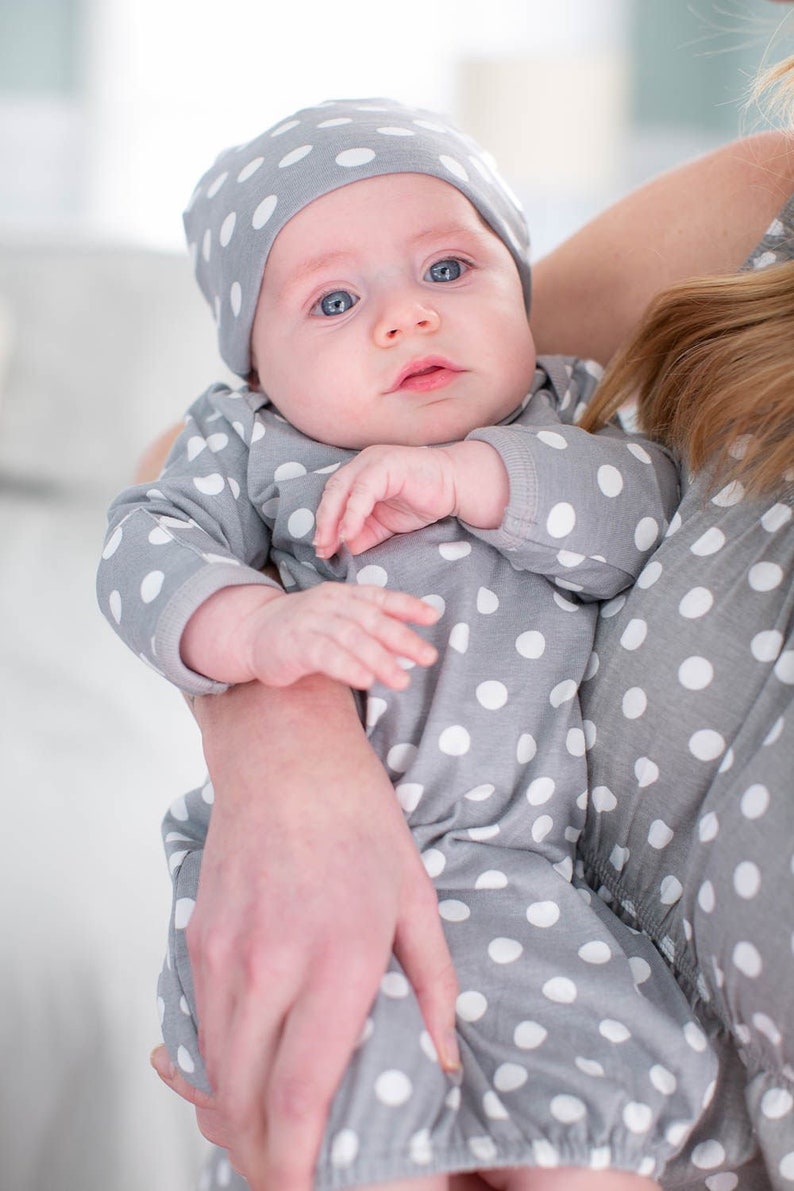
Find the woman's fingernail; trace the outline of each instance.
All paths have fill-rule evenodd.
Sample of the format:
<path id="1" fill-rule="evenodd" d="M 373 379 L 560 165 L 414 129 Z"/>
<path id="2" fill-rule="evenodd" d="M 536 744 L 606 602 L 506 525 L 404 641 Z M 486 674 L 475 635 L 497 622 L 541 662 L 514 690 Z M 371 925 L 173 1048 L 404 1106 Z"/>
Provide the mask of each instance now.
<path id="1" fill-rule="evenodd" d="M 457 1036 L 454 1030 L 450 1030 L 445 1035 L 443 1049 L 441 1057 L 441 1064 L 443 1068 L 448 1074 L 453 1075 L 460 1073 L 462 1068 Z"/>

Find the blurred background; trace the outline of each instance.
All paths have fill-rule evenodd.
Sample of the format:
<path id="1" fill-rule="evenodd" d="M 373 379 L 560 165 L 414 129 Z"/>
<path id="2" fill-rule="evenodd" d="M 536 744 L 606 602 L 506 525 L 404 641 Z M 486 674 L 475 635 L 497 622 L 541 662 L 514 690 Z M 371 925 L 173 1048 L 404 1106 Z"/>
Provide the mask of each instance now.
<path id="1" fill-rule="evenodd" d="M 5 964 L 0 996 L 0 1191 L 191 1191 L 203 1151 L 189 1110 L 161 1087 L 146 1063 L 159 1034 L 154 990 L 164 942 L 170 883 L 159 845 L 159 823 L 167 803 L 203 778 L 198 736 L 180 696 L 123 649 L 96 610 L 93 583 L 108 501 L 127 480 L 146 443 L 213 380 L 222 379 L 209 315 L 192 280 L 182 243 L 181 212 L 197 179 L 222 147 L 247 139 L 298 107 L 327 98 L 384 95 L 447 112 L 490 149 L 525 204 L 536 254 L 545 252 L 585 219 L 649 175 L 760 126 L 756 113 L 741 106 L 758 65 L 792 50 L 792 37 L 773 38 L 793 10 L 766 0 L 433 0 L 268 3 L 258 0 L 0 0 L 0 535 L 4 547 L 0 591 L 0 793 L 4 844 L 0 880 L 0 940 Z"/>

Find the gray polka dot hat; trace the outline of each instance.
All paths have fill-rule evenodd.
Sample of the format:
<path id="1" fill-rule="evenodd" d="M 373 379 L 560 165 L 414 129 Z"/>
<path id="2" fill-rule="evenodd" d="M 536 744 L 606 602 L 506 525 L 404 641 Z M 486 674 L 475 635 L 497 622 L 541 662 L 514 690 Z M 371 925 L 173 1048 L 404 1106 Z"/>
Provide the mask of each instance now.
<path id="1" fill-rule="evenodd" d="M 197 279 L 216 319 L 221 356 L 234 372 L 244 377 L 250 372 L 250 338 L 264 266 L 277 234 L 290 218 L 313 200 L 356 180 L 403 172 L 431 175 L 446 181 L 463 193 L 510 251 L 517 265 L 528 310 L 530 293 L 529 237 L 520 204 L 496 171 L 492 160 L 476 143 L 441 116 L 385 99 L 329 101 L 300 111 L 247 143 L 224 151 L 201 179 L 183 216 Z"/>

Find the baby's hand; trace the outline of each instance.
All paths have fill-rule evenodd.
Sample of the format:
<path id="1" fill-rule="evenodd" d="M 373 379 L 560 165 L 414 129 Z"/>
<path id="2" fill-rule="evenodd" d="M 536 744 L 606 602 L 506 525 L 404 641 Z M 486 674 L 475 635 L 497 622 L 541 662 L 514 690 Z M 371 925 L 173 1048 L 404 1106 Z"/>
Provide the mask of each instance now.
<path id="1" fill-rule="evenodd" d="M 248 659 L 249 676 L 273 687 L 288 686 L 307 675 L 320 673 L 356 689 L 369 689 L 376 680 L 397 691 L 406 688 L 410 678 L 400 659 L 427 667 L 436 660 L 437 651 L 404 623 L 408 621 L 427 626 L 437 621 L 439 611 L 417 597 L 376 586 L 324 582 L 309 590 L 268 600 L 247 618 L 240 630 L 246 635 L 241 647 Z"/>
<path id="2" fill-rule="evenodd" d="M 328 479 L 317 513 L 314 546 L 319 558 L 329 558 L 344 543 L 353 554 L 360 554 L 395 534 L 408 533 L 456 513 L 456 478 L 454 465 L 447 451 L 438 448 L 380 445 L 366 448 Z"/>

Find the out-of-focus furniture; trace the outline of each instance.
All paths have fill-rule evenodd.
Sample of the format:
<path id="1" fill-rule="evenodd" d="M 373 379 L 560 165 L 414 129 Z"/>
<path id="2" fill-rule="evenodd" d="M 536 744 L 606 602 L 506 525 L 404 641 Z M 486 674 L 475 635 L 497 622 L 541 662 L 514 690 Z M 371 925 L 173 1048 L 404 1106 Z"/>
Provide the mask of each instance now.
<path id="1" fill-rule="evenodd" d="M 0 800 L 3 848 L 0 869 L 0 1185 L 6 1191 L 187 1191 L 193 1188 L 203 1149 L 190 1109 L 164 1088 L 148 1066 L 148 1051 L 159 1039 L 154 987 L 164 947 L 169 888 L 159 837 L 159 819 L 170 800 L 203 779 L 199 735 L 180 696 L 123 649 L 98 613 L 93 588 L 107 502 L 128 479 L 144 445 L 210 382 L 225 376 L 215 354 L 211 321 L 184 258 L 132 248 L 83 244 L 0 244 L 0 539 L 3 555 L 0 589 Z"/>

